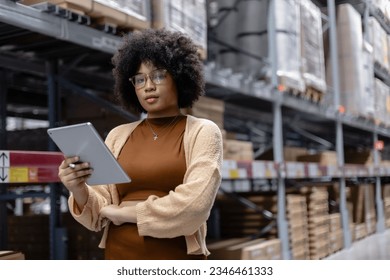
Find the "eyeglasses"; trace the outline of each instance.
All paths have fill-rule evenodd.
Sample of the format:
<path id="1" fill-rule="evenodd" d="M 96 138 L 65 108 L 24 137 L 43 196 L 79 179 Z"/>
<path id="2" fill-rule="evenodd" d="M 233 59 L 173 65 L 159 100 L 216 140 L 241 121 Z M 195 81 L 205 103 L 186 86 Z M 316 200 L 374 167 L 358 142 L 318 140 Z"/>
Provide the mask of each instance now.
<path id="1" fill-rule="evenodd" d="M 143 88 L 146 84 L 147 78 L 149 78 L 152 82 L 155 85 L 163 83 L 166 77 L 167 70 L 163 69 L 156 69 L 147 74 L 141 73 L 143 74 L 137 74 L 130 78 L 129 79 L 132 83 L 136 89 L 138 89 Z"/>

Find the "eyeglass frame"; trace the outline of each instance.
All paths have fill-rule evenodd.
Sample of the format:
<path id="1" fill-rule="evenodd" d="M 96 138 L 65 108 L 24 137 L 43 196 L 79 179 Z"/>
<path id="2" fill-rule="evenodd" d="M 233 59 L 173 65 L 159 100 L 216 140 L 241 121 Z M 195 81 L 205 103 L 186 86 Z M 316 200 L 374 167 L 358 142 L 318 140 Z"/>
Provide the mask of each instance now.
<path id="1" fill-rule="evenodd" d="M 133 85 L 135 89 L 140 89 L 146 86 L 147 81 L 148 79 L 155 85 L 161 84 L 161 81 L 156 83 L 149 75 L 157 71 L 162 71 L 164 75 L 164 79 L 162 79 L 162 80 L 166 79 L 166 75 L 168 71 L 165 69 L 158 68 L 158 69 L 153 70 L 147 74 L 145 73 L 139 73 L 129 78 L 129 80 Z M 134 78 L 139 75 L 144 75 L 146 78 L 143 85 L 138 87 L 135 84 Z"/>

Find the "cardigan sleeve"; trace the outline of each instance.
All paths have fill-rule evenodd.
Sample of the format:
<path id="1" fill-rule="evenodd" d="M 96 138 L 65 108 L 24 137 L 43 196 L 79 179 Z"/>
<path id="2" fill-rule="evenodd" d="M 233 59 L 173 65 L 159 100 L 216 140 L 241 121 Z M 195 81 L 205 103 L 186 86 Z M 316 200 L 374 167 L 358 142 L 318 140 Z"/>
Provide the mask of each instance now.
<path id="1" fill-rule="evenodd" d="M 111 204 L 111 196 L 109 191 L 109 187 L 105 185 L 93 186 L 92 187 L 87 185 L 88 191 L 88 199 L 81 212 L 78 211 L 77 208 L 73 194 L 69 197 L 69 208 L 72 215 L 78 222 L 88 229 L 92 231 L 100 231 L 107 224 L 108 220 L 104 218 L 103 220 L 99 214 L 101 208 L 110 204 Z"/>
<path id="2" fill-rule="evenodd" d="M 141 236 L 150 236 L 158 238 L 171 238 L 179 236 L 186 236 L 194 234 L 207 220 L 221 182 L 222 146 L 222 139 L 221 132 L 217 125 L 210 121 L 206 121 L 197 129 L 190 138 L 189 156 L 189 160 L 183 183 L 179 185 L 167 195 L 163 197 L 151 196 L 145 201 L 136 205 L 138 231 Z"/>
<path id="3" fill-rule="evenodd" d="M 86 203 L 83 208 L 80 212 L 75 204 L 75 200 L 72 193 L 70 196 L 68 202 L 70 211 L 72 215 L 77 221 L 88 229 L 92 231 L 99 231 L 108 224 L 108 218 L 101 218 L 99 213 L 101 208 L 105 206 L 109 205 L 115 202 L 115 192 L 113 192 L 114 186 L 112 185 L 99 185 L 91 186 L 87 185 L 88 191 L 88 198 Z M 109 133 L 105 141 L 109 149 L 114 153 L 115 141 L 117 133 L 117 129 L 115 129 Z"/>

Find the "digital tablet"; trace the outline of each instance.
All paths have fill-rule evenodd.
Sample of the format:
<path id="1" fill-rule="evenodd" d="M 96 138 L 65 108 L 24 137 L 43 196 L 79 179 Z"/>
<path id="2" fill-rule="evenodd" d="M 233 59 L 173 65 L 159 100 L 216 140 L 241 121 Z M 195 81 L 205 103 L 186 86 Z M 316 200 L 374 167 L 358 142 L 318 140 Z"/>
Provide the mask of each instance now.
<path id="1" fill-rule="evenodd" d="M 87 181 L 88 185 L 123 183 L 132 181 L 120 165 L 90 122 L 78 124 L 48 129 L 47 131 L 50 137 L 55 143 L 65 156 L 79 156 L 81 162 L 89 162 L 93 172 L 91 176 Z"/>

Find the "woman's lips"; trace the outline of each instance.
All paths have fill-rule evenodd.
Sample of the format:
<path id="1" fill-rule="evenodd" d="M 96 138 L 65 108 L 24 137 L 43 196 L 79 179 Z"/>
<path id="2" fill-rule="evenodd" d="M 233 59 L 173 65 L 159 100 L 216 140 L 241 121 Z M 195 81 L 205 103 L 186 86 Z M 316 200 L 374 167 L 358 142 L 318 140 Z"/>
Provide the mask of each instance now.
<path id="1" fill-rule="evenodd" d="M 159 96 L 151 95 L 149 97 L 148 95 L 145 99 L 146 102 L 149 103 L 153 103 L 157 101 L 158 97 Z"/>
<path id="2" fill-rule="evenodd" d="M 146 102 L 149 103 L 153 103 L 158 99 L 155 97 L 150 97 L 146 99 Z"/>

